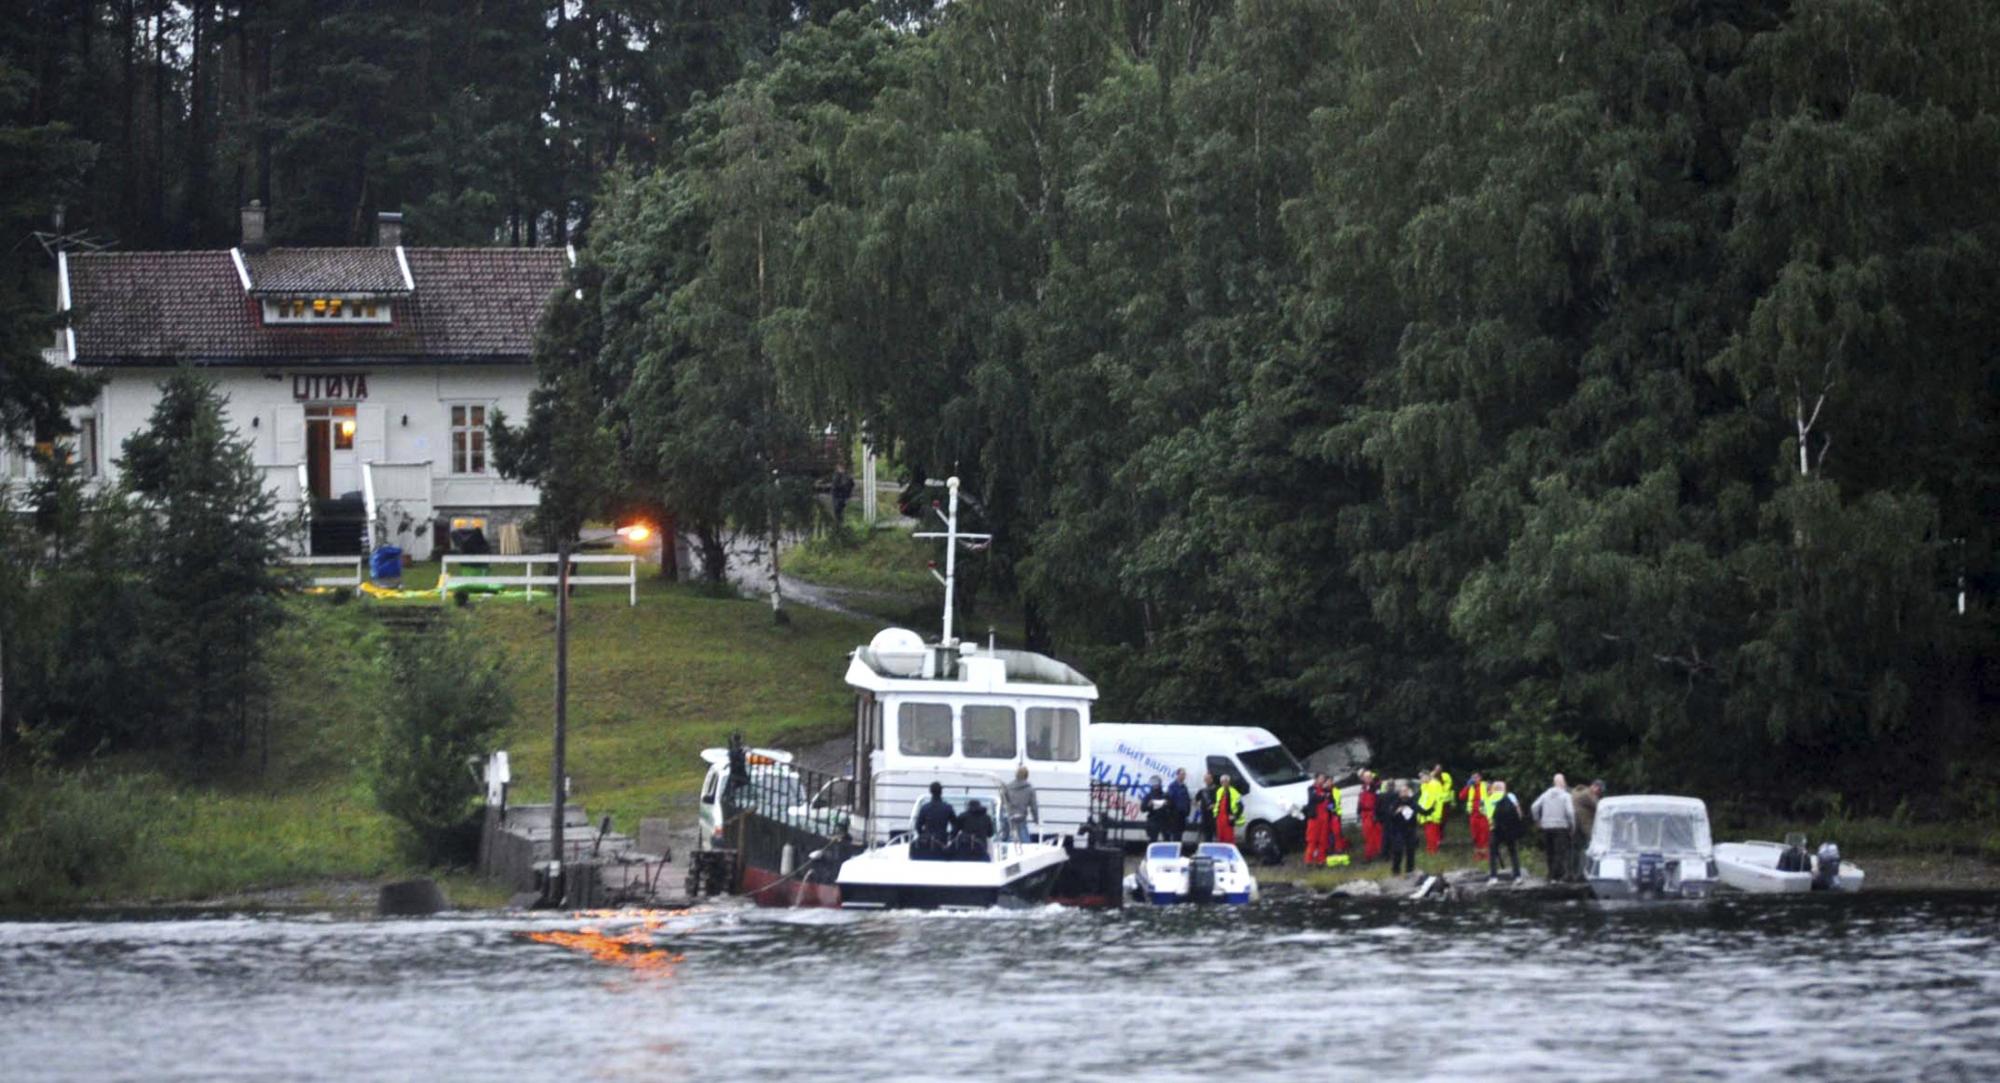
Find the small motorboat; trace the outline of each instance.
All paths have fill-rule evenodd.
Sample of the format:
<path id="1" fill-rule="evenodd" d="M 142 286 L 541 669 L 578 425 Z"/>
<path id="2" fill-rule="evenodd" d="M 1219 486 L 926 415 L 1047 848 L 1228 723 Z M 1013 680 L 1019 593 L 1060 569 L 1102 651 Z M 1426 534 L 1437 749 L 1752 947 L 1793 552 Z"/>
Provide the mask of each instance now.
<path id="1" fill-rule="evenodd" d="M 913 805 L 907 823 L 886 842 L 846 859 L 836 875 L 842 909 L 980 909 L 998 906 L 1033 906 L 1045 902 L 1070 852 L 1060 836 L 1044 838 L 1034 832 L 1037 842 L 998 841 L 959 831 L 944 839 L 917 834 L 917 804 Z M 949 778 L 952 791 L 941 796 L 958 814 L 997 803 L 999 781 L 976 773 L 938 773 L 937 780 Z M 879 791 L 885 779 L 900 773 L 886 771 L 876 777 Z"/>
<path id="2" fill-rule="evenodd" d="M 1607 797 L 1599 804 L 1585 859 L 1585 872 L 1595 895 L 1601 899 L 1670 899 L 1707 897 L 1718 878 L 1705 803 L 1696 798 L 1655 795 Z"/>
<path id="3" fill-rule="evenodd" d="M 1200 842 L 1189 855 L 1180 843 L 1154 842 L 1149 845 L 1139 869 L 1132 879 L 1132 893 L 1136 899 L 1159 905 L 1186 903 L 1220 903 L 1245 904 L 1255 900 L 1259 891 L 1258 884 L 1241 852 L 1231 843 Z"/>
<path id="4" fill-rule="evenodd" d="M 1855 892 L 1860 890 L 1866 875 L 1859 866 L 1841 860 L 1837 844 L 1825 842 L 1815 851 L 1807 851 L 1803 836 L 1791 836 L 1784 843 L 1756 840 L 1715 845 L 1714 852 L 1722 883 L 1742 892 L 1764 894 L 1805 893 L 1816 890 Z"/>

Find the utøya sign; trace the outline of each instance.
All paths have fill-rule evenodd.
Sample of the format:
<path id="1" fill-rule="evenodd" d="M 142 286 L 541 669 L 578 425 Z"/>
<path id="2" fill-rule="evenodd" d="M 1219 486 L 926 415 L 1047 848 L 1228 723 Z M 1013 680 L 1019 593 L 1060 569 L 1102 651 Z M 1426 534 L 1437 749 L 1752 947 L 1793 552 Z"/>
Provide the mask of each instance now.
<path id="1" fill-rule="evenodd" d="M 367 373 L 351 373 L 347 374 L 291 374 L 292 394 L 295 401 L 343 400 L 364 401 L 368 398 Z"/>

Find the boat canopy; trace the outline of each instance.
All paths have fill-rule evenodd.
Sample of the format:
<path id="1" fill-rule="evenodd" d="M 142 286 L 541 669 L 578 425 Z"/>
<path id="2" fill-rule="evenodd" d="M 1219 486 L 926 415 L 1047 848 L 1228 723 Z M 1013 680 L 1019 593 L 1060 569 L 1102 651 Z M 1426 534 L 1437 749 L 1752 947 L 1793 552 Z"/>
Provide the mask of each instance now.
<path id="1" fill-rule="evenodd" d="M 1672 796 L 1639 795 L 1607 798 L 1598 805 L 1589 848 L 1594 853 L 1633 852 L 1710 852 L 1712 844 L 1705 804 L 1700 799 Z"/>

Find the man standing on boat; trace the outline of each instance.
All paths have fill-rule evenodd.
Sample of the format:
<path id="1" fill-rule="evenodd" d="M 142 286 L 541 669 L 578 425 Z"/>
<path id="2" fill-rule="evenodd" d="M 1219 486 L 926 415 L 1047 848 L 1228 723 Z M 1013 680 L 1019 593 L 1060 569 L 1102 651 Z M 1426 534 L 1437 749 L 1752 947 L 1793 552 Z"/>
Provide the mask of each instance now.
<path id="1" fill-rule="evenodd" d="M 1225 773 L 1220 776 L 1216 785 L 1216 797 L 1214 806 L 1215 836 L 1216 841 L 1233 845 L 1236 841 L 1235 828 L 1242 815 L 1242 799 L 1240 791 L 1236 790 L 1231 783 L 1231 776 Z"/>
<path id="2" fill-rule="evenodd" d="M 1575 823 L 1574 802 L 1563 775 L 1555 774 L 1550 787 L 1531 804 L 1530 812 L 1542 832 L 1548 878 L 1552 882 L 1567 879 L 1573 844 L 1572 839 Z"/>
<path id="3" fill-rule="evenodd" d="M 1030 771 L 1025 764 L 1017 767 L 1014 780 L 1005 785 L 1002 794 L 1002 802 L 1007 838 L 1014 842 L 1023 843 L 1030 841 L 1027 826 L 1030 821 L 1039 822 L 1038 798 L 1033 786 L 1028 780 Z"/>
<path id="4" fill-rule="evenodd" d="M 958 815 L 949 802 L 942 797 L 942 783 L 934 781 L 930 786 L 930 796 L 917 811 L 915 822 L 915 833 L 919 839 L 931 838 L 941 845 L 957 830 Z"/>

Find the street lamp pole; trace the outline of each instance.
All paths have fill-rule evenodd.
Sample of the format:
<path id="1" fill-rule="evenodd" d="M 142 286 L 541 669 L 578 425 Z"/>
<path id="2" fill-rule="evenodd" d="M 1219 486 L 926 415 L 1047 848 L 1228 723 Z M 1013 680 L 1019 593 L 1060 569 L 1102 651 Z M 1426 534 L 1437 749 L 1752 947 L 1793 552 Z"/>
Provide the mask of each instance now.
<path id="1" fill-rule="evenodd" d="M 564 823 L 566 816 L 566 733 L 568 608 L 571 542 L 566 538 L 558 543 L 555 673 L 555 696 L 551 831 L 552 862 L 550 888 L 557 906 L 566 898 L 564 863 Z"/>

